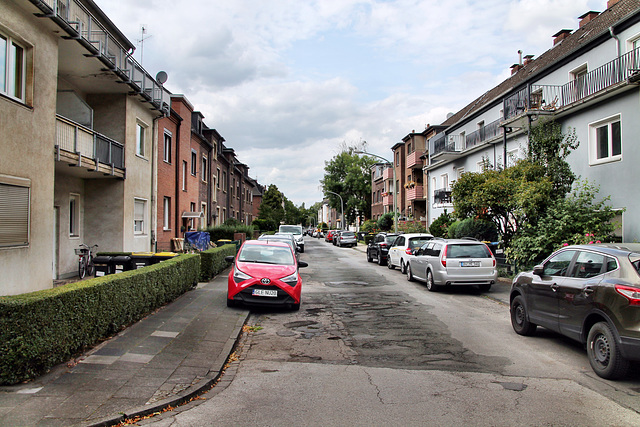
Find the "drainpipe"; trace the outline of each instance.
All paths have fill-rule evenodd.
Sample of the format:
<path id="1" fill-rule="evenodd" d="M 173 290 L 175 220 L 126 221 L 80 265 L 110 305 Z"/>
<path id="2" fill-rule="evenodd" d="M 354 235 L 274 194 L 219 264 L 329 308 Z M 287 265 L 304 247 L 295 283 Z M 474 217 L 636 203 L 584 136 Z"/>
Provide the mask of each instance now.
<path id="1" fill-rule="evenodd" d="M 615 35 L 612 25 L 608 29 L 611 37 L 616 40 L 616 51 L 617 57 L 620 57 L 620 52 L 621 50 L 620 45 L 620 41 L 617 35 Z"/>
<path id="2" fill-rule="evenodd" d="M 182 120 L 178 120 L 176 127 L 175 154 L 175 182 L 174 213 L 175 211 L 174 220 L 174 234 L 176 238 L 181 238 L 180 229 L 181 225 L 180 208 L 180 195 L 181 191 L 180 184 L 180 179 L 182 168 L 182 163 L 180 155 L 181 140 L 180 137 Z"/>
<path id="3" fill-rule="evenodd" d="M 158 210 L 157 207 L 157 151 L 158 143 L 157 145 L 158 136 L 159 120 L 164 116 L 158 116 L 153 119 L 152 123 L 153 136 L 151 139 L 152 146 L 151 155 L 151 168 L 152 172 L 151 181 L 151 210 L 150 233 L 150 247 L 153 252 L 157 252 L 157 226 L 158 222 L 157 215 Z"/>

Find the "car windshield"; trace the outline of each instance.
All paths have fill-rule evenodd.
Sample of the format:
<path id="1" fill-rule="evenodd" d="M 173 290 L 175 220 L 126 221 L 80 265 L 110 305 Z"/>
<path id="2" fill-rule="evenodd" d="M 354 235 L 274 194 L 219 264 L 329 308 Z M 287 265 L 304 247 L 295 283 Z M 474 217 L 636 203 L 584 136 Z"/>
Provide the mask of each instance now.
<path id="1" fill-rule="evenodd" d="M 293 255 L 290 248 L 278 246 L 247 245 L 242 248 L 240 253 L 238 256 L 238 261 L 243 262 L 284 265 L 294 265 Z"/>
<path id="2" fill-rule="evenodd" d="M 408 247 L 412 249 L 420 247 L 426 243 L 431 239 L 427 237 L 420 237 L 418 238 L 411 238 L 409 241 Z"/>
<path id="3" fill-rule="evenodd" d="M 299 226 L 288 226 L 284 225 L 279 227 L 279 232 L 283 232 L 295 234 L 302 234 L 301 231 L 301 227 Z"/>
<path id="4" fill-rule="evenodd" d="M 449 244 L 447 247 L 447 257 L 452 258 L 490 258 L 491 254 L 487 247 L 482 244 Z"/>
<path id="5" fill-rule="evenodd" d="M 385 240 L 389 245 L 393 245 L 398 236 L 397 235 L 393 235 L 391 236 L 387 236 L 386 235 Z"/>

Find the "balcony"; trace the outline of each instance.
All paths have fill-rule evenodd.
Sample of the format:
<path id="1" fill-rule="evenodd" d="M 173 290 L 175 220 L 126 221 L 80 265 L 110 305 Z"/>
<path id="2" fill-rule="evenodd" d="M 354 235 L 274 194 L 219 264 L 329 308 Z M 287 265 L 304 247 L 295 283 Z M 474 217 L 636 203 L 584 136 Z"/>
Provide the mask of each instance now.
<path id="1" fill-rule="evenodd" d="M 500 136 L 503 134 L 503 129 L 500 125 L 500 119 L 497 120 L 486 125 L 476 131 L 466 135 L 465 142 L 465 149 L 470 149 L 476 146 L 480 145 L 484 142 Z"/>
<path id="2" fill-rule="evenodd" d="M 408 155 L 406 161 L 406 168 L 422 168 L 423 164 L 423 159 L 422 161 L 421 157 L 423 153 L 418 151 L 414 151 L 414 152 Z"/>
<path id="3" fill-rule="evenodd" d="M 434 191 L 434 204 L 451 204 L 452 202 L 451 191 L 446 189 L 438 189 Z"/>
<path id="4" fill-rule="evenodd" d="M 382 197 L 383 205 L 384 206 L 393 206 L 393 196 L 392 194 L 388 194 L 388 195 Z"/>
<path id="5" fill-rule="evenodd" d="M 56 119 L 56 139 L 55 143 L 56 153 L 56 160 L 65 162 L 72 166 L 76 166 L 92 171 L 102 172 L 106 176 L 125 178 L 124 153 L 124 145 L 92 130 L 58 115 Z"/>
<path id="6" fill-rule="evenodd" d="M 391 167 L 387 167 L 383 172 L 383 179 L 386 180 L 392 180 L 393 178 L 393 168 Z"/>
<path id="7" fill-rule="evenodd" d="M 410 188 L 406 189 L 406 197 L 408 201 L 417 200 L 424 200 L 425 198 L 423 190 L 425 188 L 421 185 L 417 185 L 412 188 Z"/>
<path id="8" fill-rule="evenodd" d="M 458 135 L 448 135 L 443 132 L 429 139 L 429 155 L 431 161 L 440 160 L 450 160 L 459 157 L 464 148 L 461 137 Z"/>
<path id="9" fill-rule="evenodd" d="M 568 107 L 575 103 L 585 100 L 617 85 L 622 85 L 636 82 L 640 76 L 640 47 L 607 63 L 578 78 L 563 85 L 531 85 L 520 90 L 503 101 L 504 120 L 510 119 L 528 111 L 534 111 L 539 112 L 544 111 L 551 112 Z"/>
<path id="10" fill-rule="evenodd" d="M 154 108 L 168 114 L 170 106 L 170 95 L 131 55 L 128 49 L 122 46 L 110 32 L 77 0 L 30 0 L 42 13 L 37 16 L 51 19 L 67 33 L 63 38 L 75 40 L 88 51 L 84 56 L 97 58 L 103 71 L 111 71 L 121 82 L 126 84 L 133 92 L 139 95 Z M 64 64 L 65 58 L 60 58 L 63 66 L 79 66 L 72 64 Z"/>

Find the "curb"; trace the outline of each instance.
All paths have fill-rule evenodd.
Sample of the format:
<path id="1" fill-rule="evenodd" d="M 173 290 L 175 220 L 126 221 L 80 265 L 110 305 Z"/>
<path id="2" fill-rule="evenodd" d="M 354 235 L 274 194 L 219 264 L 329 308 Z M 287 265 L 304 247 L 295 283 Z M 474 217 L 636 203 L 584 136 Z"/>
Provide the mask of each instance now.
<path id="1" fill-rule="evenodd" d="M 196 386 L 191 386 L 174 396 L 156 402 L 151 406 L 141 406 L 124 412 L 120 415 L 116 417 L 107 417 L 86 425 L 88 427 L 103 427 L 114 426 L 123 423 L 128 420 L 147 416 L 154 413 L 160 413 L 165 409 L 171 407 L 176 407 L 188 402 L 194 398 L 207 391 L 216 385 L 225 372 L 225 366 L 241 338 L 244 326 L 249 318 L 250 313 L 248 310 L 244 317 L 240 317 L 234 328 L 221 353 L 215 361 L 212 366 L 217 368 L 212 368 L 209 372 L 215 372 L 208 375 Z"/>

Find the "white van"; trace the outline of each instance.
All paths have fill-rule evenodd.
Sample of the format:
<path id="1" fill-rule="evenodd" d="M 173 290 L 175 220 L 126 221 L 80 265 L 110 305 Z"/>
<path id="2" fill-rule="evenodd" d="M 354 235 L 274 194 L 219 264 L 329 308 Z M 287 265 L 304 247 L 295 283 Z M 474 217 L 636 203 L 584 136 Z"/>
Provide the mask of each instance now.
<path id="1" fill-rule="evenodd" d="M 283 233 L 291 233 L 293 234 L 300 253 L 304 253 L 304 241 L 302 229 L 302 225 L 280 225 L 278 232 Z"/>

